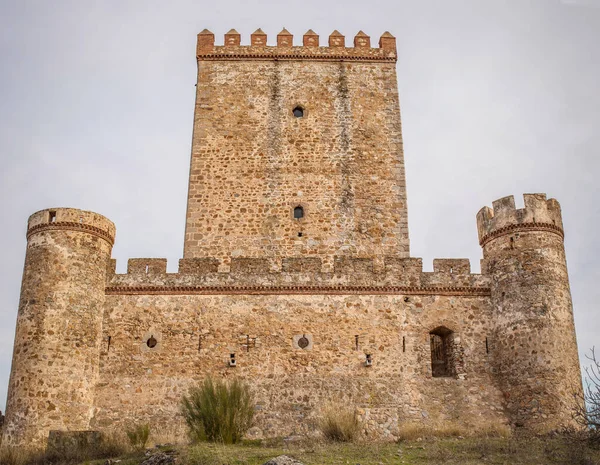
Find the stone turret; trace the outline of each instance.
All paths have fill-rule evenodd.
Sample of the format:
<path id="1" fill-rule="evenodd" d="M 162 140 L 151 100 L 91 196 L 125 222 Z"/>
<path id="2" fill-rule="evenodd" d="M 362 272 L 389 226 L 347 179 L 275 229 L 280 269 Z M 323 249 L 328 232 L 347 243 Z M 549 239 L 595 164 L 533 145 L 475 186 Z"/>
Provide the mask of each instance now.
<path id="1" fill-rule="evenodd" d="M 27 248 L 18 314 L 3 440 L 3 444 L 20 445 L 43 445 L 50 430 L 87 430 L 92 415 L 94 386 L 97 380 L 106 273 L 115 236 L 115 228 L 112 222 L 97 213 L 67 208 L 56 208 L 37 212 L 29 218 L 27 233 Z"/>
<path id="2" fill-rule="evenodd" d="M 531 430 L 546 431 L 571 423 L 572 393 L 581 389 L 578 357 L 573 318 L 571 297 L 563 241 L 564 237 L 560 206 L 555 199 L 546 200 L 546 194 L 524 194 L 525 208 L 517 210 L 512 195 L 495 201 L 492 209 L 484 206 L 477 215 L 479 239 L 484 255 L 482 271 L 490 275 L 492 303 L 495 314 L 494 336 L 491 342 L 492 358 L 511 422 L 516 426 L 524 426 Z"/>

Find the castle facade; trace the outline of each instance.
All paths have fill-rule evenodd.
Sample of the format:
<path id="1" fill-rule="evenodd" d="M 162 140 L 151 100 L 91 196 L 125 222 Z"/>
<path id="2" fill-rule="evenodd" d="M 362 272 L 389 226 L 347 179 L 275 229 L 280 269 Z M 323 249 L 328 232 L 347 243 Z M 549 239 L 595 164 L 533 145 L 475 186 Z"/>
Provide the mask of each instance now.
<path id="1" fill-rule="evenodd" d="M 250 431 L 256 438 L 309 433 L 324 404 L 334 399 L 356 410 L 369 436 L 393 440 L 401 424 L 455 422 L 474 429 L 500 424 L 546 432 L 571 423 L 571 393 L 581 385 L 560 205 L 543 194 L 525 194 L 525 208 L 517 209 L 511 195 L 478 212 L 477 225 L 483 256 L 481 274 L 472 274 L 467 259 L 435 259 L 432 272 L 423 272 L 422 259 L 410 257 L 404 161 L 396 70 L 396 39 L 386 32 L 372 48 L 369 35 L 359 32 L 350 47 L 336 30 L 323 47 L 314 31 L 305 33 L 302 46 L 293 46 L 291 34 L 284 29 L 272 47 L 261 29 L 251 35 L 251 45 L 241 45 L 240 33 L 229 31 L 222 46 L 216 46 L 213 34 L 205 29 L 197 37 L 198 72 L 184 249 L 177 273 L 167 273 L 165 258 L 130 258 L 126 274 L 117 274 L 111 252 L 115 238 L 115 224 L 98 213 L 68 208 L 51 208 L 34 213 L 28 221 L 26 257 L 18 315 L 3 440 L 7 444 L 43 444 L 50 431 L 121 430 L 133 423 L 150 423 L 152 430 L 184 431 L 178 405 L 182 395 L 207 376 L 243 379 L 251 385 L 256 397 L 257 425 Z"/>

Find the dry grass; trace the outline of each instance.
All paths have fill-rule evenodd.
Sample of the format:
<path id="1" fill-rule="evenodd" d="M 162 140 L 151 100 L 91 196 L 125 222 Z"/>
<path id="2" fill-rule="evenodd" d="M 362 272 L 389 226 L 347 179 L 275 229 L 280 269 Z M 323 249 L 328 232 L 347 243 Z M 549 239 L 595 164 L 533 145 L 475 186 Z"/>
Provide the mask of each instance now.
<path id="1" fill-rule="evenodd" d="M 427 465 L 433 464 L 456 465 L 506 464 L 515 465 L 593 465 L 600 464 L 600 452 L 584 447 L 576 446 L 564 438 L 533 437 L 525 438 L 481 438 L 428 439 L 400 443 L 327 443 L 315 441 L 286 446 L 280 442 L 277 446 L 272 447 L 239 445 L 230 446 L 211 444 L 200 444 L 186 450 L 182 455 L 182 464 L 197 465 L 220 465 L 224 464 L 247 465 L 261 465 L 271 458 L 284 454 L 295 458 L 308 465 L 338 465 L 343 464 L 380 465 L 384 464 Z"/>
<path id="2" fill-rule="evenodd" d="M 111 458 L 122 456 L 130 451 L 122 437 L 109 435 L 104 437 L 101 445 L 86 447 L 74 447 L 64 451 L 48 451 L 44 452 L 34 449 L 27 449 L 20 447 L 0 446 L 0 465 L 73 465 L 92 460 Z"/>
<path id="3" fill-rule="evenodd" d="M 42 454 L 38 452 L 28 451 L 22 448 L 18 448 L 14 447 L 5 446 L 0 448 L 0 465 L 28 465 L 32 463 L 39 463 L 39 458 L 41 458 Z"/>
<path id="4" fill-rule="evenodd" d="M 342 464 L 381 465 L 427 465 L 431 464 L 460 465 L 502 464 L 519 465 L 541 464 L 548 465 L 600 465 L 600 451 L 592 449 L 584 444 L 572 441 L 565 437 L 547 437 L 483 437 L 458 439 L 454 438 L 441 439 L 437 438 L 391 443 L 362 442 L 356 443 L 334 443 L 314 440 L 309 438 L 298 443 L 286 444 L 284 440 L 271 441 L 271 446 L 260 445 L 258 441 L 234 445 L 209 443 L 178 447 L 179 453 L 178 463 L 182 465 L 261 465 L 273 457 L 284 454 L 295 458 L 308 465 L 338 465 Z M 90 463 L 88 457 L 77 462 L 72 459 L 53 459 L 43 456 L 27 456 L 20 450 L 0 449 L 0 465 L 49 465 Z M 138 465 L 142 460 L 142 455 L 111 456 L 121 460 L 120 465 Z M 104 460 L 98 460 L 93 465 L 103 465 Z"/>
<path id="5" fill-rule="evenodd" d="M 344 406 L 337 404 L 330 404 L 325 407 L 318 422 L 318 426 L 323 435 L 327 440 L 337 442 L 353 442 L 358 435 L 360 426 L 355 410 L 351 410 Z"/>
<path id="6" fill-rule="evenodd" d="M 133 428 L 126 430 L 126 434 L 129 441 L 130 446 L 135 450 L 142 451 L 146 448 L 148 441 L 150 433 L 150 428 L 149 424 L 145 424 L 141 425 L 135 425 Z"/>
<path id="7" fill-rule="evenodd" d="M 409 423 L 400 425 L 398 436 L 400 441 L 411 441 L 435 438 L 483 437 L 490 438 L 500 437 L 501 438 L 507 438 L 511 436 L 511 431 L 508 426 L 492 424 L 474 429 L 463 426 L 454 422 L 444 422 L 428 423 L 422 422 L 420 423 Z"/>

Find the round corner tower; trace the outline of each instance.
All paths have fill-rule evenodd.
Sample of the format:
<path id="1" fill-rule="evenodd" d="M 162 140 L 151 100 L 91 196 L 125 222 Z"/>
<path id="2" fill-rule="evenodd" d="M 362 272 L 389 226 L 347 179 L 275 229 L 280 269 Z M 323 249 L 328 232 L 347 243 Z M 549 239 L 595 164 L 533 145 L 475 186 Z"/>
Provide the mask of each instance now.
<path id="1" fill-rule="evenodd" d="M 495 316 L 494 339 L 492 345 L 493 361 L 500 387 L 504 395 L 506 408 L 512 424 L 540 432 L 553 430 L 572 423 L 573 392 L 581 390 L 581 379 L 572 308 L 572 303 L 563 241 L 564 237 L 560 205 L 555 199 L 546 200 L 546 194 L 524 194 L 524 209 L 516 209 L 513 195 L 493 202 L 493 209 L 484 206 L 477 215 L 478 234 L 484 257 L 482 271 L 490 276 L 492 300 Z"/>
<path id="2" fill-rule="evenodd" d="M 97 213 L 67 208 L 41 210 L 29 218 L 27 232 L 27 247 L 18 314 L 5 420 L 3 443 L 14 445 L 26 444 L 43 445 L 50 430 L 88 430 L 93 408 L 93 396 L 98 368 L 106 273 L 115 235 L 115 225 L 110 221 Z"/>

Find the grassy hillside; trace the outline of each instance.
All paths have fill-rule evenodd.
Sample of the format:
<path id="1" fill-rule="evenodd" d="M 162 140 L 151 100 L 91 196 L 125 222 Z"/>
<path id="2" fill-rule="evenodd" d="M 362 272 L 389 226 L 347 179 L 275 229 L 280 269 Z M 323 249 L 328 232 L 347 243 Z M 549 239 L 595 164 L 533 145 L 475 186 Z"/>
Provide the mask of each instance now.
<path id="1" fill-rule="evenodd" d="M 111 462 L 120 465 L 138 465 L 150 454 L 165 452 L 175 457 L 178 465 L 261 465 L 271 458 L 281 455 L 287 455 L 295 458 L 307 465 L 329 465 L 434 464 L 452 465 L 497 464 L 515 465 L 536 464 L 589 465 L 600 464 L 600 451 L 591 449 L 579 443 L 561 437 L 541 438 L 514 438 L 467 438 L 415 440 L 384 444 L 363 442 L 352 444 L 335 444 L 311 441 L 302 441 L 291 444 L 280 441 L 269 445 L 246 442 L 240 445 L 221 445 L 206 443 L 193 446 L 162 446 L 145 453 L 126 453 L 113 456 Z M 17 453 L 12 457 L 5 454 L 0 460 L 0 465 L 26 465 L 25 456 Z M 108 463 L 106 455 L 102 459 L 86 460 L 82 458 L 73 458 L 72 464 L 101 465 Z M 38 456 L 31 464 L 38 465 L 49 463 L 66 463 L 56 457 L 50 462 Z"/>

